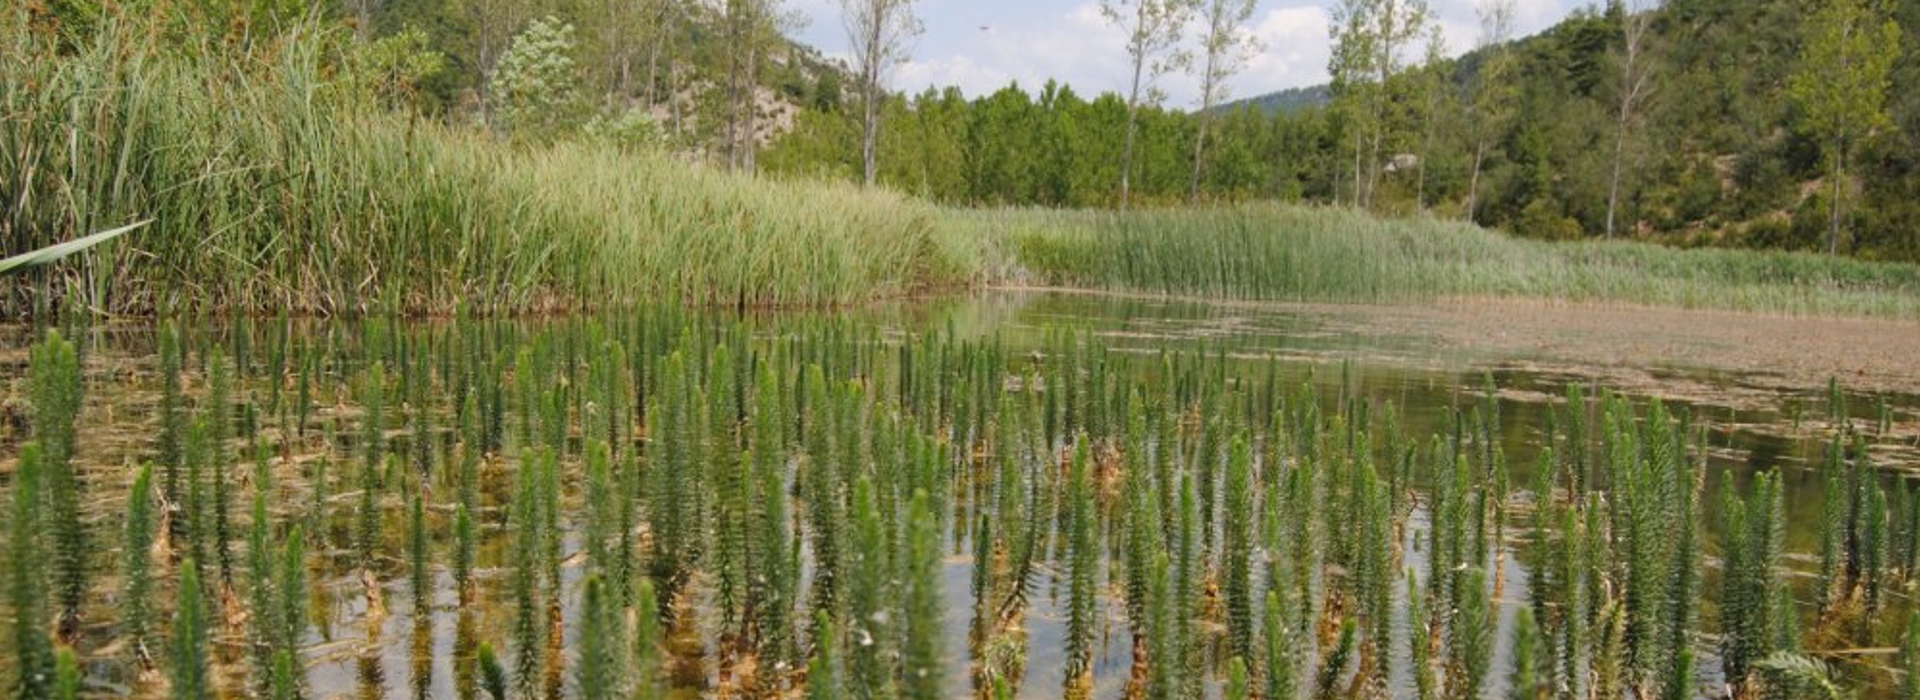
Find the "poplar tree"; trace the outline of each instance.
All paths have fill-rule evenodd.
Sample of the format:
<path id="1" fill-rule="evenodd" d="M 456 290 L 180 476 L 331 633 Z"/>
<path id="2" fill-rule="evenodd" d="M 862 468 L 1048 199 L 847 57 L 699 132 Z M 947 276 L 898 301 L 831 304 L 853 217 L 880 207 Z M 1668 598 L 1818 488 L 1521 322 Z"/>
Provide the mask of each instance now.
<path id="1" fill-rule="evenodd" d="M 913 38 L 924 30 L 914 11 L 915 0 L 838 0 L 853 57 L 853 66 L 861 112 L 862 167 L 865 186 L 871 187 L 876 184 L 879 169 L 878 158 L 882 125 L 883 104 L 887 98 L 885 84 L 888 71 L 907 60 Z"/>
<path id="2" fill-rule="evenodd" d="M 1262 49 L 1262 42 L 1247 29 L 1257 5 L 1257 0 L 1199 0 L 1200 44 L 1199 60 L 1195 63 L 1201 91 L 1195 115 L 1196 125 L 1189 193 L 1190 200 L 1196 202 L 1200 199 L 1207 145 L 1216 109 L 1232 95 L 1227 82 L 1242 70 L 1250 59 Z"/>
<path id="3" fill-rule="evenodd" d="M 1902 32 L 1896 20 L 1886 17 L 1878 4 L 1869 0 L 1821 0 L 1806 24 L 1799 69 L 1788 79 L 1787 95 L 1799 109 L 1801 130 L 1820 143 L 1830 182 L 1828 253 L 1835 256 L 1839 253 L 1844 224 L 1848 160 L 1860 146 L 1877 132 L 1894 126 L 1886 105 L 1892 87 L 1893 67 L 1900 60 Z"/>
<path id="4" fill-rule="evenodd" d="M 1182 70 L 1192 62 L 1191 54 L 1180 48 L 1186 26 L 1195 11 L 1197 0 L 1101 0 L 1100 11 L 1108 23 L 1119 27 L 1126 33 L 1126 49 L 1131 77 L 1127 94 L 1127 114 L 1122 150 L 1119 207 L 1124 210 L 1130 205 L 1135 166 L 1139 115 L 1142 109 L 1158 105 L 1166 96 L 1159 82 L 1164 76 Z"/>

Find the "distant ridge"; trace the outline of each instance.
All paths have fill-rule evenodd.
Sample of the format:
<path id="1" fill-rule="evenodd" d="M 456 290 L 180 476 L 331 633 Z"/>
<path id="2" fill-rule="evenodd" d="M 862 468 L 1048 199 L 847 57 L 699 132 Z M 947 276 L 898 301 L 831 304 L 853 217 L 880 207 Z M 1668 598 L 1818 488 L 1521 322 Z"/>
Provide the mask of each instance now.
<path id="1" fill-rule="evenodd" d="M 1222 111 L 1231 111 L 1249 107 L 1253 107 L 1269 114 L 1291 114 L 1302 110 L 1326 105 L 1330 100 L 1330 90 L 1328 85 L 1321 84 L 1306 87 L 1292 88 L 1227 103 L 1215 108 Z"/>

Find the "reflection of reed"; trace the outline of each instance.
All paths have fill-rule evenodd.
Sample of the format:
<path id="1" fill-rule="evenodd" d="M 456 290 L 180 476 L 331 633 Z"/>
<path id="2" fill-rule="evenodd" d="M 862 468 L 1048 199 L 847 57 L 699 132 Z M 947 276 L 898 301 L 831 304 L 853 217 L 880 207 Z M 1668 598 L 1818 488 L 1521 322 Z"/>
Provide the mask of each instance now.
<path id="1" fill-rule="evenodd" d="M 455 631 L 453 669 L 457 696 L 461 698 L 474 698 L 478 689 L 478 682 L 475 672 L 475 665 L 477 661 L 477 640 L 474 617 L 463 603 L 458 613 Z"/>
<path id="2" fill-rule="evenodd" d="M 381 616 L 369 614 L 366 621 L 366 640 L 359 652 L 356 662 L 357 696 L 360 700 L 383 700 L 386 696 L 385 674 L 381 657 Z"/>
<path id="3" fill-rule="evenodd" d="M 429 609 L 417 609 L 414 613 L 414 621 L 411 637 L 411 677 L 415 700 L 427 700 L 432 685 L 434 634 L 431 620 L 433 612 Z"/>

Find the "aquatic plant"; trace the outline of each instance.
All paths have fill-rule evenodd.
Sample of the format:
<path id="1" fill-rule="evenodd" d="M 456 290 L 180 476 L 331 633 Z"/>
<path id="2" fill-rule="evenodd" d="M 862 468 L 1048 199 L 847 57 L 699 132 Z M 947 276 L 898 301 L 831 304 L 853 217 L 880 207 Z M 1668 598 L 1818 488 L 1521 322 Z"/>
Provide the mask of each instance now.
<path id="1" fill-rule="evenodd" d="M 1233 657 L 1244 659 L 1254 657 L 1254 642 L 1253 561 L 1253 521 L 1255 512 L 1252 454 L 1245 436 L 1237 436 L 1231 447 L 1226 476 L 1223 548 L 1223 582 L 1229 639 Z"/>
<path id="2" fill-rule="evenodd" d="M 814 625 L 815 635 L 812 654 L 808 666 L 805 700 L 839 700 L 842 696 L 843 681 L 834 622 L 826 611 L 818 611 Z"/>
<path id="3" fill-rule="evenodd" d="M 940 578 L 940 565 L 942 528 L 926 490 L 915 490 L 908 508 L 907 550 L 902 575 L 905 580 L 903 599 L 905 644 L 901 654 L 902 700 L 937 700 L 944 696 L 946 661 L 944 647 L 944 604 Z"/>
<path id="4" fill-rule="evenodd" d="M 90 582 L 89 560 L 90 534 L 81 512 L 85 485 L 74 463 L 78 445 L 76 423 L 83 399 L 81 370 L 75 347 L 56 330 L 49 330 L 44 341 L 32 348 L 28 373 L 28 389 L 35 439 L 41 444 L 40 477 L 46 505 L 42 514 L 51 543 L 49 551 L 60 639 L 71 640 L 77 636 L 81 622 L 81 608 Z"/>
<path id="5" fill-rule="evenodd" d="M 508 700 L 508 685 L 506 673 L 491 645 L 483 642 L 478 649 L 476 662 L 481 680 L 480 685 L 492 700 Z"/>
<path id="6" fill-rule="evenodd" d="M 1778 651 L 1779 631 L 1774 628 L 1781 614 L 1779 607 L 1791 608 L 1791 598 L 1776 599 L 1778 574 L 1785 533 L 1783 496 L 1777 475 L 1764 472 L 1756 478 L 1744 502 L 1733 491 L 1731 478 L 1724 481 L 1721 509 L 1724 569 L 1720 596 L 1722 640 L 1720 649 L 1725 676 L 1738 682 L 1748 678 L 1757 663 Z"/>
<path id="7" fill-rule="evenodd" d="M 642 576 L 637 582 L 634 600 L 640 603 L 633 606 L 633 629 L 632 680 L 634 700 L 659 700 L 665 696 L 663 680 L 661 676 L 661 631 L 660 618 L 655 607 L 650 602 L 656 599 L 652 581 Z"/>
<path id="8" fill-rule="evenodd" d="M 1101 544 L 1096 540 L 1095 505 L 1088 442 L 1082 435 L 1073 453 L 1068 480 L 1067 518 L 1068 576 L 1069 587 L 1067 607 L 1066 662 L 1063 671 L 1066 699 L 1085 700 L 1091 696 L 1095 626 L 1095 598 Z"/>
<path id="9" fill-rule="evenodd" d="M 154 490 L 152 465 L 143 465 L 137 473 L 129 493 L 121 552 L 123 577 L 121 626 L 136 661 L 144 667 L 152 663 L 152 600 L 153 592 L 152 553 L 155 540 Z"/>
<path id="10" fill-rule="evenodd" d="M 592 576 L 586 581 L 581 611 L 580 656 L 575 683 L 577 695 L 582 700 L 613 700 L 621 695 L 625 674 L 626 651 L 620 641 L 625 636 L 619 607 L 605 588 L 603 580 L 597 576 Z"/>
<path id="11" fill-rule="evenodd" d="M 163 493 L 166 502 L 175 504 L 184 503 L 184 493 L 180 484 L 187 421 L 181 374 L 183 370 L 184 356 L 180 329 L 174 321 L 167 321 L 160 327 L 158 351 L 162 384 L 160 404 L 157 408 L 160 424 L 156 444 L 156 460 L 161 465 Z"/>
<path id="12" fill-rule="evenodd" d="M 755 407 L 753 415 L 753 437 L 750 454 L 745 461 L 752 466 L 758 501 L 754 516 L 759 527 L 757 557 L 752 569 L 758 574 L 750 578 L 752 625 L 757 639 L 759 659 L 768 674 L 775 677 L 771 684 L 776 691 L 779 686 L 778 676 L 796 668 L 796 645 L 792 618 L 798 592 L 798 579 L 788 507 L 787 464 L 778 380 L 770 365 L 762 362 L 755 385 Z"/>
<path id="13" fill-rule="evenodd" d="M 276 654 L 287 645 L 280 638 L 287 631 L 278 617 L 283 611 L 278 594 L 279 570 L 264 493 L 256 493 L 253 501 L 247 541 L 245 576 L 247 591 L 247 641 L 249 661 L 252 665 L 249 692 L 258 695 L 270 695 Z"/>
<path id="14" fill-rule="evenodd" d="M 15 473 L 8 542 L 8 607 L 13 619 L 13 650 L 16 660 L 16 696 L 25 700 L 36 700 L 50 697 L 55 664 L 53 642 L 48 636 L 49 622 L 46 595 L 46 574 L 41 565 L 43 554 L 40 534 L 43 526 L 42 479 L 44 458 L 40 444 L 36 441 L 23 444 Z"/>
<path id="15" fill-rule="evenodd" d="M 1532 610 L 1523 608 L 1517 614 L 1512 640 L 1512 663 L 1508 685 L 1508 697 L 1514 700 L 1539 700 L 1548 697 L 1547 668 L 1542 664 L 1541 651 L 1543 646 L 1539 628 L 1535 621 Z"/>
<path id="16" fill-rule="evenodd" d="M 413 615 L 419 619 L 426 619 L 431 609 L 432 583 L 431 551 L 424 499 L 417 491 L 410 500 L 408 512 L 408 557 L 409 591 L 411 595 Z"/>
<path id="17" fill-rule="evenodd" d="M 183 564 L 169 645 L 170 694 L 176 700 L 202 700 L 215 696 L 215 682 L 210 670 L 208 618 L 199 568 L 196 562 L 190 560 Z"/>
<path id="18" fill-rule="evenodd" d="M 864 475 L 854 483 L 852 521 L 853 547 L 847 579 L 847 635 L 851 645 L 846 658 L 846 689 L 849 697 L 859 700 L 890 700 L 897 692 L 894 669 L 898 632 L 895 628 L 898 613 L 893 610 L 896 566 L 879 511 L 872 479 Z"/>
<path id="19" fill-rule="evenodd" d="M 1446 697 L 1452 700 L 1470 700 L 1479 697 L 1491 667 L 1495 627 L 1486 577 L 1481 569 L 1469 567 L 1460 574 L 1456 588 L 1457 602 L 1452 617 L 1446 673 Z"/>

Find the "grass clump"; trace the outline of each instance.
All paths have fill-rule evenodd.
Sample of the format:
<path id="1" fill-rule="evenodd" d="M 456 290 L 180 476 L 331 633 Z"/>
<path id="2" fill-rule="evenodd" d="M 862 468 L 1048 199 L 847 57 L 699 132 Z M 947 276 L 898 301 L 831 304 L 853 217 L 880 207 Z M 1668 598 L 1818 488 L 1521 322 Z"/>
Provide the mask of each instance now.
<path id="1" fill-rule="evenodd" d="M 1218 209 L 1114 213 L 1047 211 L 949 212 L 948 219 L 986 242 L 989 276 L 1004 280 L 1130 292 L 1252 300 L 1395 303 L 1459 296 L 1531 298 L 1789 313 L 1920 317 L 1920 272 L 1910 266 L 1792 253 L 1709 249 L 1685 250 L 1626 242 L 1555 243 L 1516 238 L 1464 224 L 1425 219 L 1385 219 L 1347 210 L 1263 204 Z"/>
<path id="2" fill-rule="evenodd" d="M 52 309 L 67 299 L 101 311 L 135 313 L 186 309 L 328 313 L 391 309 L 450 314 L 457 306 L 509 311 L 679 298 L 698 304 L 765 306 L 845 303 L 959 282 L 972 267 L 962 248 L 937 240 L 930 207 L 848 185 L 774 181 L 725 173 L 660 154 L 627 152 L 581 143 L 511 143 L 466 125 L 445 125 L 386 110 L 355 72 L 359 47 L 343 32 L 297 21 L 280 33 L 263 32 L 242 49 L 202 39 L 174 41 L 162 26 L 111 18 L 81 45 L 68 47 L 20 22 L 0 22 L 0 198 L 20 205 L 0 209 L 0 250 L 33 250 L 113 225 L 152 218 L 153 224 L 69 262 L 30 272 L 0 288 L 0 310 L 17 316 Z"/>

